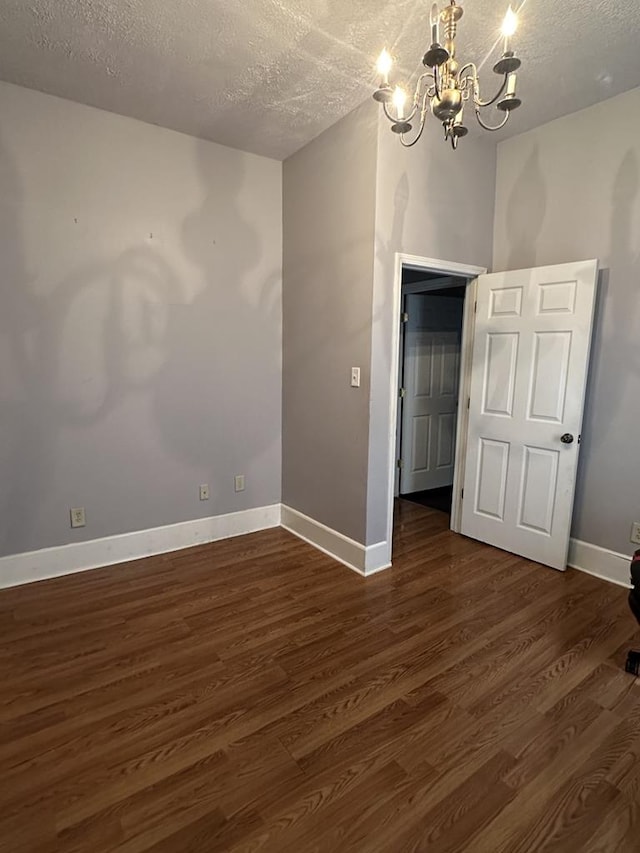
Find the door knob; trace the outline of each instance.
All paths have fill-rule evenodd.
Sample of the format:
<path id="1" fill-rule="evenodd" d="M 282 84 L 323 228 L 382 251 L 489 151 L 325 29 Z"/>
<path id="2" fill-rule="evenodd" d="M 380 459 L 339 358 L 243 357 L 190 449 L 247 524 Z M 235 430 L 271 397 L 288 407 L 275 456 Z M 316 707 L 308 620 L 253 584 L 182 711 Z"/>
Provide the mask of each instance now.
<path id="1" fill-rule="evenodd" d="M 561 442 L 565 444 L 569 444 L 573 443 L 574 439 L 573 435 L 569 433 L 565 433 L 560 437 Z"/>

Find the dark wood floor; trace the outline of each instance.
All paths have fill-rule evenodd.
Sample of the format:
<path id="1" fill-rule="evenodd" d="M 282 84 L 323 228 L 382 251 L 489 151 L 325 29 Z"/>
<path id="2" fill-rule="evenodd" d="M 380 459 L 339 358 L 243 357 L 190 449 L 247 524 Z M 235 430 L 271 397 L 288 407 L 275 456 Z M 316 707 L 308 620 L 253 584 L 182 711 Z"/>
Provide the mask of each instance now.
<path id="1" fill-rule="evenodd" d="M 446 515 L 406 502 L 399 507 L 394 569 L 365 580 L 281 530 L 274 530 L 126 565 L 0 592 L 2 643 L 0 662 L 0 849 L 4 852 L 199 851 L 464 851 L 470 853 L 569 851 L 608 853 L 640 850 L 640 685 L 621 668 L 636 625 L 627 609 L 624 590 L 575 572 L 560 574 L 448 532 Z"/>

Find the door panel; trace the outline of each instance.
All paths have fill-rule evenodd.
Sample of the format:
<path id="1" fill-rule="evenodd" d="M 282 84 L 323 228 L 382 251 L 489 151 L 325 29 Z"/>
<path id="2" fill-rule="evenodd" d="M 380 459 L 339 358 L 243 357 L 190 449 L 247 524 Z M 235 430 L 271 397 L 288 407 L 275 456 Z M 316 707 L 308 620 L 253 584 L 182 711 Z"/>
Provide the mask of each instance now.
<path id="1" fill-rule="evenodd" d="M 552 530 L 552 522 L 557 486 L 558 464 L 559 451 L 533 447 L 525 446 L 520 493 L 518 526 L 550 535 Z"/>
<path id="2" fill-rule="evenodd" d="M 487 339 L 486 366 L 484 384 L 483 403 L 483 413 L 511 417 L 513 413 L 513 402 L 515 390 L 515 381 L 518 347 L 518 333 L 488 333 Z"/>
<path id="3" fill-rule="evenodd" d="M 492 290 L 490 296 L 489 317 L 509 317 L 521 316 L 523 287 L 517 287 L 509 288 L 510 287 Z"/>
<path id="4" fill-rule="evenodd" d="M 431 415 L 418 415 L 413 418 L 412 439 L 413 437 L 411 463 L 413 472 L 427 471 L 429 467 L 429 451 L 431 443 Z"/>
<path id="5" fill-rule="evenodd" d="M 438 438 L 436 467 L 440 469 L 452 467 L 454 460 L 455 413 L 444 413 L 439 415 L 438 420 Z"/>
<path id="6" fill-rule="evenodd" d="M 505 496 L 510 446 L 508 442 L 498 441 L 487 438 L 480 438 L 479 442 L 478 465 L 478 473 L 476 485 L 475 513 L 502 521 L 504 517 Z"/>
<path id="7" fill-rule="evenodd" d="M 529 419 L 544 420 L 561 424 L 564 418 L 570 352 L 571 348 L 572 331 L 555 332 L 546 331 L 535 333 L 531 369 L 528 414 Z"/>
<path id="8" fill-rule="evenodd" d="M 470 399 L 468 437 L 461 530 L 464 534 L 563 570 L 566 566 L 593 315 L 597 270 L 596 260 L 579 263 L 479 276 Z M 574 436 L 572 444 L 560 441 L 565 432 Z"/>

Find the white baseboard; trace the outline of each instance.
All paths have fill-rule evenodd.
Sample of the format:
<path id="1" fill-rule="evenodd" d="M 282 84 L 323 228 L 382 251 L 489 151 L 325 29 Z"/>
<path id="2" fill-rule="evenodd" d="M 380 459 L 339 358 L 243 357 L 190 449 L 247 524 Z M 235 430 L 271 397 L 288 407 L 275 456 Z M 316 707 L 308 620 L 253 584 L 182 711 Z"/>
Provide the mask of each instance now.
<path id="1" fill-rule="evenodd" d="M 0 557 L 0 589 L 126 562 L 275 527 L 281 526 L 309 544 L 363 576 L 370 576 L 391 566 L 390 548 L 386 540 L 367 547 L 286 505 L 276 504 L 233 513 L 188 521 L 156 528 L 18 554 Z M 596 577 L 628 588 L 631 555 L 626 555 L 575 539 L 570 539 L 568 566 Z"/>
<path id="2" fill-rule="evenodd" d="M 568 566 L 607 581 L 629 588 L 630 569 L 631 555 L 626 555 L 575 539 L 570 539 Z"/>
<path id="3" fill-rule="evenodd" d="M 0 588 L 4 588 L 129 561 L 164 553 L 279 526 L 281 517 L 280 503 L 227 514 L 188 521 L 161 527 L 39 550 L 0 558 Z"/>
<path id="4" fill-rule="evenodd" d="M 391 550 L 388 541 L 383 541 L 372 545 L 365 547 L 365 563 L 364 574 L 368 576 L 387 569 L 391 567 Z"/>
<path id="5" fill-rule="evenodd" d="M 390 550 L 387 541 L 365 546 L 313 519 L 285 505 L 282 505 L 281 526 L 309 544 L 365 577 L 390 567 Z"/>

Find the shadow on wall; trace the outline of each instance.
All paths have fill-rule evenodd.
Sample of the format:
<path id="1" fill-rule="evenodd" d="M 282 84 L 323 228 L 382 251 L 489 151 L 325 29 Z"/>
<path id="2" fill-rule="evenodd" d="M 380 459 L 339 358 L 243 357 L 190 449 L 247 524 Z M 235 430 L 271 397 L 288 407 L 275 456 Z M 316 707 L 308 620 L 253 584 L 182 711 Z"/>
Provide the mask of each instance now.
<path id="1" fill-rule="evenodd" d="M 510 250 L 506 270 L 525 269 L 536 266 L 538 257 L 537 246 L 544 222 L 547 205 L 547 196 L 545 179 L 540 166 L 539 147 L 535 144 L 512 188 L 507 205 L 507 237 Z"/>
<path id="2" fill-rule="evenodd" d="M 108 415 L 126 394 L 146 384 L 161 356 L 164 321 L 156 307 L 179 297 L 179 283 L 160 254 L 142 245 L 125 251 L 112 261 L 84 265 L 52 288 L 39 286 L 30 270 L 20 229 L 23 189 L 5 146 L 0 145 L 0 225 L 3 242 L 3 267 L 0 279 L 0 332 L 5 340 L 0 392 L 0 426 L 2 438 L 0 509 L 0 553 L 12 553 L 29 545 L 56 468 L 56 451 L 61 430 L 69 427 L 87 429 Z M 69 361 L 64 357 L 70 337 L 85 345 L 93 334 L 98 335 L 103 348 L 100 358 L 101 375 L 85 376 L 81 387 L 74 387 L 64 373 Z M 89 291 L 98 301 L 89 319 L 94 328 L 78 328 L 82 320 L 74 309 Z M 69 226 L 79 228 L 78 218 Z M 77 356 L 80 361 L 85 353 L 79 351 Z"/>
<path id="3" fill-rule="evenodd" d="M 391 226 L 387 233 L 376 233 L 375 249 L 377 258 L 382 275 L 383 289 L 382 297 L 373 307 L 373 324 L 374 328 L 381 324 L 390 323 L 394 315 L 392 302 L 394 293 L 394 285 L 395 253 L 402 251 L 405 220 L 410 200 L 410 182 L 406 171 L 404 171 L 396 184 L 393 200 L 393 214 Z M 377 343 L 384 345 L 384 359 L 390 373 L 392 360 L 389 348 L 391 335 L 384 334 L 384 340 Z"/>
<path id="4" fill-rule="evenodd" d="M 159 429 L 165 445 L 171 453 L 196 467 L 207 466 L 213 475 L 212 498 L 216 488 L 216 455 L 225 460 L 228 453 L 238 457 L 238 464 L 251 465 L 251 458 L 281 440 L 271 418 L 264 419 L 265 408 L 274 402 L 267 397 L 281 380 L 281 365 L 272 347 L 268 350 L 271 360 L 265 358 L 264 340 L 281 322 L 281 274 L 275 269 L 256 289 L 254 269 L 261 262 L 263 247 L 256 230 L 245 221 L 239 206 L 226 200 L 238 198 L 245 176 L 238 170 L 221 170 L 212 160 L 208 143 L 198 142 L 198 174 L 205 195 L 202 206 L 185 219 L 182 229 L 182 243 L 186 256 L 201 272 L 201 286 L 195 299 L 189 304 L 174 304 L 169 307 L 165 344 L 166 357 L 155 383 L 155 410 Z M 252 381 L 258 371 L 261 384 Z"/>
<path id="5" fill-rule="evenodd" d="M 640 370 L 640 350 L 638 343 L 640 288 L 638 281 L 638 267 L 640 255 L 634 248 L 633 215 L 640 187 L 640 171 L 637 152 L 630 148 L 625 153 L 616 171 L 613 181 L 610 208 L 612 212 L 609 245 L 610 268 L 600 269 L 591 362 L 585 403 L 584 434 L 578 473 L 575 516 L 581 516 L 589 477 L 589 454 L 606 453 L 617 446 L 618 421 L 614 414 L 637 393 Z M 615 355 L 605 351 L 604 340 L 616 340 Z M 604 362 L 614 358 L 616 362 L 605 366 Z M 597 491 L 599 486 L 593 482 L 592 487 Z M 636 283 L 632 293 L 632 282 Z"/>
<path id="6" fill-rule="evenodd" d="M 232 202 L 243 180 L 242 171 L 216 167 L 213 156 L 203 156 L 208 143 L 199 144 L 198 164 L 206 194 L 202 207 L 185 219 L 181 243 L 189 259 L 201 269 L 202 285 L 193 300 L 161 250 L 152 247 L 153 236 L 105 261 L 96 244 L 96 261 L 80 266 L 52 287 L 32 272 L 21 230 L 24 201 L 19 174 L 6 147 L 0 143 L 0 225 L 3 254 L 0 295 L 0 556 L 68 542 L 68 493 L 52 495 L 52 490 L 73 481 L 88 501 L 91 489 L 101 491 L 108 529 L 79 531 L 78 540 L 183 520 L 196 514 L 169 498 L 154 514 L 154 496 L 159 488 L 170 494 L 176 461 L 214 469 L 217 462 L 241 448 L 248 468 L 254 455 L 280 440 L 272 419 L 260 419 L 261 391 L 256 392 L 256 411 L 248 412 L 243 382 L 255 369 L 256 352 L 251 340 L 265 340 L 261 328 L 279 323 L 278 273 L 271 275 L 260 290 L 245 278 L 260 256 L 259 238 Z M 124 409 L 126 398 L 142 393 L 150 395 L 163 455 L 151 465 L 145 453 L 148 425 L 134 405 Z M 76 441 L 72 472 L 61 471 L 60 447 Z M 270 348 L 274 363 L 259 366 L 264 388 L 273 392 L 265 378 L 280 371 L 275 347 Z M 147 495 L 146 515 L 136 521 L 131 491 Z M 120 416 L 106 429 L 105 420 L 121 408 Z M 81 216 L 69 221 L 69 228 L 82 228 Z M 132 216 L 132 239 L 139 227 Z"/>

